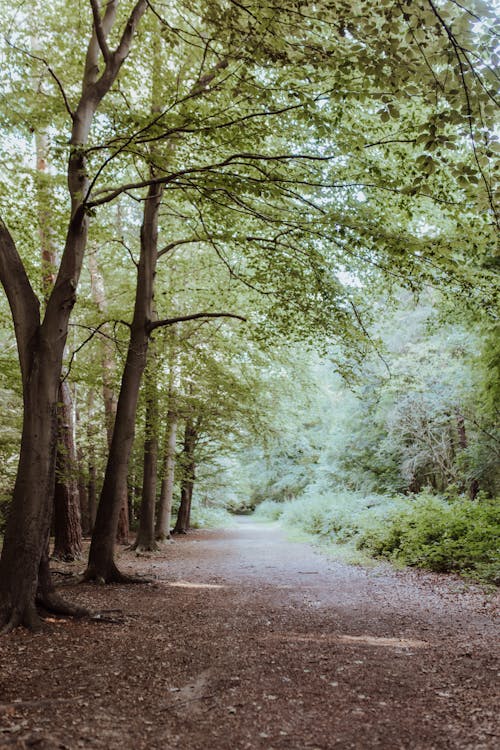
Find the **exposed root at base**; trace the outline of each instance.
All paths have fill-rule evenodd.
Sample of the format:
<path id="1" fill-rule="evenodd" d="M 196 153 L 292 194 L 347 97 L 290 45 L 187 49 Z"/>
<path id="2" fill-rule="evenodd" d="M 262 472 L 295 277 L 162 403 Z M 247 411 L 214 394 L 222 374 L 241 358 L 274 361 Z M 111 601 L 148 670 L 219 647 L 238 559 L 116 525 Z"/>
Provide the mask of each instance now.
<path id="1" fill-rule="evenodd" d="M 168 543 L 173 541 L 171 537 L 171 533 L 166 534 L 160 534 L 155 537 L 156 542 L 161 545 L 162 544 Z"/>
<path id="2" fill-rule="evenodd" d="M 102 585 L 114 583 L 125 584 L 147 584 L 151 582 L 149 579 L 131 576 L 121 573 L 114 563 L 104 571 L 94 566 L 89 566 L 80 578 L 80 582 L 94 582 Z"/>
<path id="3" fill-rule="evenodd" d="M 10 613 L 5 613 L 3 617 L 0 620 L 1 625 L 0 630 L 0 635 L 7 635 L 19 627 L 24 627 L 34 632 L 40 631 L 43 627 L 43 623 L 38 613 L 35 608 L 27 610 L 24 612 L 14 608 Z"/>
<path id="4" fill-rule="evenodd" d="M 68 603 L 55 593 L 51 592 L 43 595 L 37 595 L 36 600 L 36 605 L 28 606 L 23 610 L 15 607 L 5 610 L 0 617 L 0 635 L 8 634 L 19 627 L 24 627 L 33 632 L 37 632 L 44 628 L 45 623 L 41 614 L 52 614 L 66 616 L 74 618 L 80 618 L 91 617 L 92 612 L 82 607 Z"/>
<path id="5" fill-rule="evenodd" d="M 160 547 L 155 543 L 151 545 L 144 545 L 140 543 L 135 543 L 130 545 L 125 549 L 128 551 L 132 551 L 136 552 L 139 556 L 141 554 L 152 553 L 160 551 Z"/>
<path id="6" fill-rule="evenodd" d="M 90 616 L 90 611 L 86 608 L 71 604 L 65 601 L 64 599 L 54 592 L 50 592 L 42 595 L 37 595 L 36 602 L 38 606 L 48 613 L 52 613 L 57 615 L 68 616 L 74 618 L 82 618 Z"/>

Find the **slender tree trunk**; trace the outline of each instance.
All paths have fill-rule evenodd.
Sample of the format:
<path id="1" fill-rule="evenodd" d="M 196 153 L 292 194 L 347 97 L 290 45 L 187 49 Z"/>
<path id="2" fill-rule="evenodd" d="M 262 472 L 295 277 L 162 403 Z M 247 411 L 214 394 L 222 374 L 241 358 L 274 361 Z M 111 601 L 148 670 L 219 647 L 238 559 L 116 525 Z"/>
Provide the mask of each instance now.
<path id="1" fill-rule="evenodd" d="M 141 379 L 147 363 L 147 355 L 151 332 L 150 326 L 154 316 L 154 285 L 158 252 L 158 225 L 159 211 L 165 185 L 150 185 L 144 204 L 140 243 L 140 256 L 137 271 L 137 283 L 133 317 L 126 363 L 122 378 L 110 450 L 90 550 L 88 567 L 84 577 L 106 582 L 127 580 L 116 567 L 114 560 L 114 546 L 120 515 L 120 510 L 126 506 L 129 461 L 133 443 L 137 408 Z M 161 90 L 161 67 L 153 64 L 152 101 L 152 113 L 158 112 Z M 156 63 L 160 42 L 159 34 L 153 38 L 153 58 Z M 156 177 L 155 168 L 150 166 L 150 178 Z"/>
<path id="2" fill-rule="evenodd" d="M 78 476 L 78 489 L 80 504 L 80 509 L 82 529 L 83 536 L 88 536 L 90 532 L 89 492 L 88 471 L 87 472 L 86 457 L 83 448 L 79 447 L 77 450 Z"/>
<path id="3" fill-rule="evenodd" d="M 106 336 L 100 338 L 102 373 L 102 389 L 105 415 L 106 431 L 108 447 L 111 443 L 114 423 L 116 415 L 117 401 L 115 390 L 116 373 L 117 369 L 112 341 L 107 337 L 111 335 L 111 327 L 107 324 L 100 329 Z M 92 297 L 100 313 L 106 318 L 108 314 L 108 309 L 103 278 L 99 268 L 97 257 L 97 250 L 93 247 L 93 251 L 88 253 L 88 264 L 90 276 Z"/>
<path id="4" fill-rule="evenodd" d="M 103 376 L 102 387 L 105 416 L 108 450 L 110 450 L 117 408 L 117 399 L 115 389 L 115 382 L 117 369 L 114 350 L 112 341 L 108 337 L 111 333 L 111 327 L 107 325 L 101 330 L 108 335 L 100 340 L 102 369 Z M 101 314 L 107 317 L 108 309 L 103 278 L 98 265 L 97 253 L 95 249 L 88 257 L 92 296 Z M 129 525 L 128 498 L 126 494 L 122 498 L 116 536 L 116 543 L 121 544 L 129 544 Z"/>
<path id="5" fill-rule="evenodd" d="M 88 526 L 89 534 L 92 533 L 94 527 L 97 509 L 97 477 L 96 454 L 96 447 L 95 445 L 97 437 L 94 422 L 94 392 L 91 388 L 88 394 L 88 416 L 87 431 L 88 453 L 88 483 L 87 487 L 88 501 Z"/>
<path id="6" fill-rule="evenodd" d="M 170 539 L 171 513 L 174 487 L 175 469 L 175 459 L 177 428 L 178 421 L 175 412 L 169 409 L 167 416 L 167 428 L 163 461 L 163 466 L 161 487 L 155 532 L 156 540 L 163 541 Z"/>
<path id="7" fill-rule="evenodd" d="M 456 413 L 457 425 L 458 439 L 459 447 L 464 451 L 468 446 L 468 442 L 465 424 L 465 420 L 462 414 L 457 409 Z M 479 493 L 480 487 L 478 480 L 474 478 L 475 479 L 470 480 L 468 488 L 468 493 L 471 500 L 474 500 Z"/>
<path id="8" fill-rule="evenodd" d="M 94 579 L 106 582 L 128 580 L 118 570 L 114 561 L 114 546 L 122 500 L 127 491 L 127 480 L 129 459 L 133 443 L 135 423 L 141 379 L 146 365 L 151 323 L 153 314 L 154 281 L 157 258 L 158 215 L 164 186 L 153 186 L 149 188 L 144 207 L 144 218 L 141 230 L 141 249 L 138 267 L 136 295 L 127 358 L 122 378 L 111 445 L 91 543 L 88 566 L 85 575 L 86 579 Z"/>
<path id="9" fill-rule="evenodd" d="M 180 534 L 186 534 L 189 529 L 192 498 L 195 479 L 195 467 L 194 452 L 198 435 L 192 421 L 189 417 L 186 421 L 184 436 L 183 449 L 181 460 L 182 469 L 183 473 L 181 481 L 181 500 L 176 522 L 173 533 Z"/>
<path id="10" fill-rule="evenodd" d="M 61 383 L 59 389 L 58 422 L 58 434 L 56 458 L 56 474 L 54 504 L 55 545 L 53 556 L 63 560 L 74 560 L 81 558 L 82 544 L 78 486 L 75 480 L 76 459 L 74 441 L 74 422 L 70 390 L 66 383 Z M 47 164 L 49 149 L 49 138 L 46 130 L 35 130 L 36 163 L 36 179 L 37 209 L 41 256 L 42 284 L 45 304 L 48 302 L 55 280 L 54 271 L 56 267 L 57 257 L 50 206 L 51 196 L 47 186 Z M 33 34 L 32 47 L 36 53 L 39 49 L 39 39 Z M 35 90 L 39 89 L 40 83 L 36 81 Z"/>
<path id="11" fill-rule="evenodd" d="M 158 392 L 151 365 L 156 361 L 153 356 L 147 369 L 146 396 L 146 412 L 143 469 L 143 481 L 138 533 L 133 548 L 139 551 L 153 551 L 157 549 L 155 538 L 155 528 L 154 524 L 155 514 L 157 479 L 158 447 Z"/>
<path id="12" fill-rule="evenodd" d="M 59 388 L 58 423 L 58 445 L 56 459 L 56 474 L 54 498 L 54 509 L 55 539 L 53 557 L 60 560 L 71 561 L 80 559 L 82 555 L 82 532 L 80 508 L 80 500 L 78 490 L 76 453 L 73 430 L 73 419 L 71 395 L 67 382 L 61 382 Z"/>

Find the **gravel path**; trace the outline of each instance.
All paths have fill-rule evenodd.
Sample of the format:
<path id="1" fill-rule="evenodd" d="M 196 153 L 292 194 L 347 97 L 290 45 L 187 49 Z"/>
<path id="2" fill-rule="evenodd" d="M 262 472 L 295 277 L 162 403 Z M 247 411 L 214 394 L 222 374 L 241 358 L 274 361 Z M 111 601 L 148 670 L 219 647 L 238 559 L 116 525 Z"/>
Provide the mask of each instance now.
<path id="1" fill-rule="evenodd" d="M 277 750 L 370 748 L 426 750 L 433 748 L 491 749 L 500 747 L 499 702 L 498 598 L 452 577 L 406 571 L 395 572 L 386 565 L 365 569 L 334 562 L 305 544 L 288 542 L 278 526 L 260 525 L 244 517 L 233 530 L 195 532 L 168 545 L 163 554 L 137 558 L 132 552 L 122 552 L 119 561 L 123 570 L 149 575 L 155 582 L 145 586 L 107 586 L 63 584 L 68 598 L 107 611 L 112 623 L 54 621 L 45 632 L 33 635 L 20 630 L 0 641 L 0 747 L 32 748 L 109 748 L 113 750 L 235 750 L 239 748 Z"/>

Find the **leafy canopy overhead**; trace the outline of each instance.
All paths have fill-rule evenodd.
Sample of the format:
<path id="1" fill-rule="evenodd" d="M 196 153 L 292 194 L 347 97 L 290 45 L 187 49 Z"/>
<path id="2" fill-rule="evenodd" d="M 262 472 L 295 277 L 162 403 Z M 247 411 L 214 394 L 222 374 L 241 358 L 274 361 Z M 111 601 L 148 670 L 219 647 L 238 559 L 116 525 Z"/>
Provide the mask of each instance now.
<path id="1" fill-rule="evenodd" d="M 364 337 L 361 285 L 383 279 L 419 288 L 422 284 L 445 285 L 453 293 L 466 290 L 476 305 L 494 306 L 496 284 L 493 269 L 495 251 L 493 177 L 496 54 L 492 8 L 482 3 L 431 2 L 283 2 L 178 2 L 150 3 L 125 67 L 98 111 L 84 154 L 91 182 L 84 202 L 94 216 L 95 239 L 113 220 L 105 207 L 118 201 L 125 206 L 141 201 L 151 179 L 166 185 L 160 230 L 166 248 L 185 243 L 208 246 L 233 279 L 262 295 L 254 323 L 265 322 L 269 329 L 308 338 L 321 331 L 353 343 Z M 98 3 L 33 4 L 28 11 L 3 2 L 3 59 L 1 106 L 9 132 L 2 154 L 6 180 L 1 195 L 6 221 L 30 249 L 36 219 L 30 206 L 36 176 L 28 161 L 30 132 L 42 128 L 50 135 L 49 180 L 58 207 L 64 206 L 64 164 L 68 155 L 67 140 L 80 91 L 86 41 L 98 12 Z M 118 3 L 118 18 L 126 19 L 133 4 Z M 117 45 L 120 27 L 118 23 L 106 46 Z M 152 88 L 161 94 L 152 111 Z"/>

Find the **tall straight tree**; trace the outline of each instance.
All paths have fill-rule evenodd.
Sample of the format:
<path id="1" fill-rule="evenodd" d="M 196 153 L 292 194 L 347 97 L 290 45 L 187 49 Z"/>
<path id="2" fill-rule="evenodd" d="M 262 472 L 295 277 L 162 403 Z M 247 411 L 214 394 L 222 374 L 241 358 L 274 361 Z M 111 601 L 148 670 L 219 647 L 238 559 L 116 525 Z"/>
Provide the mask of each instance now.
<path id="1" fill-rule="evenodd" d="M 94 25 L 86 56 L 81 95 L 74 110 L 66 102 L 71 119 L 70 152 L 67 171 L 68 189 L 71 206 L 64 248 L 53 289 L 48 299 L 43 320 L 40 315 L 40 302 L 33 289 L 13 238 L 4 222 L 0 219 L 0 278 L 9 301 L 15 327 L 23 387 L 24 415 L 19 465 L 0 563 L 0 620 L 3 630 L 8 631 L 20 624 L 36 628 L 40 623 L 35 601 L 39 601 L 47 610 L 64 608 L 55 595 L 45 573 L 44 552 L 49 531 L 54 483 L 55 454 L 57 437 L 57 408 L 59 383 L 70 314 L 76 298 L 76 291 L 87 241 L 89 216 L 85 208 L 85 198 L 90 185 L 85 154 L 85 148 L 98 106 L 113 85 L 128 54 L 138 22 L 147 9 L 147 0 L 139 0 L 132 9 L 116 49 L 109 48 L 107 40 L 116 20 L 117 0 L 110 0 L 101 18 L 98 2 L 92 2 Z M 68 606 L 69 613 L 76 611 Z"/>
<path id="2" fill-rule="evenodd" d="M 174 534 L 187 534 L 190 524 L 192 500 L 196 475 L 195 449 L 199 435 L 198 418 L 195 422 L 192 417 L 188 417 L 185 422 L 183 445 L 182 453 L 179 460 L 181 477 L 180 481 L 181 485 L 181 491 L 180 504 L 177 515 L 176 523 L 173 530 Z"/>

